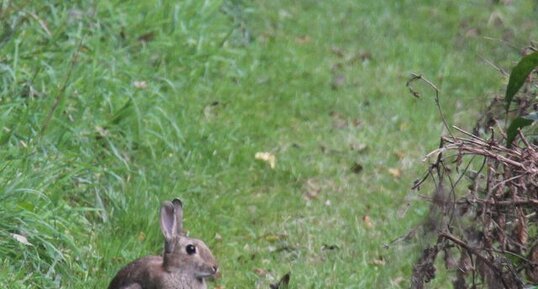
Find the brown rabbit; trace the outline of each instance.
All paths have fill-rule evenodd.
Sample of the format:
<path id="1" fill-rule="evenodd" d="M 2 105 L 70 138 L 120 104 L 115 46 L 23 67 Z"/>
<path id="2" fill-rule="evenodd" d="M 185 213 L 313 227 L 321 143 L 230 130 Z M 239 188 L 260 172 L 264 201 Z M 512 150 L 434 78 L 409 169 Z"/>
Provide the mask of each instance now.
<path id="1" fill-rule="evenodd" d="M 146 256 L 134 261 L 119 271 L 110 284 L 108 289 L 207 289 L 205 278 L 214 276 L 218 271 L 216 261 L 206 244 L 200 240 L 187 237 L 183 232 L 182 223 L 183 216 L 182 203 L 179 199 L 175 199 L 171 202 L 167 201 L 162 204 L 160 212 L 160 226 L 165 239 L 165 247 L 163 256 Z"/>

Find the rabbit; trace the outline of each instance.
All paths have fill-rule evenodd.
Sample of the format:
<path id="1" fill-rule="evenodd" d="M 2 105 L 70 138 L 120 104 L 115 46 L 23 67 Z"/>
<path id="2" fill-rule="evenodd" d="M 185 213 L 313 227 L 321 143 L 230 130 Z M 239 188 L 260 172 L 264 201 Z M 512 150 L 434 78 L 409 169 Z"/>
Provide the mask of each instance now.
<path id="1" fill-rule="evenodd" d="M 160 226 L 165 239 L 165 245 L 163 256 L 146 256 L 132 262 L 118 272 L 109 285 L 108 289 L 207 289 L 205 278 L 214 277 L 218 272 L 218 265 L 210 250 L 203 241 L 187 237 L 183 230 L 182 224 L 183 214 L 182 203 L 179 199 L 175 199 L 171 202 L 167 201 L 162 204 L 160 211 Z"/>

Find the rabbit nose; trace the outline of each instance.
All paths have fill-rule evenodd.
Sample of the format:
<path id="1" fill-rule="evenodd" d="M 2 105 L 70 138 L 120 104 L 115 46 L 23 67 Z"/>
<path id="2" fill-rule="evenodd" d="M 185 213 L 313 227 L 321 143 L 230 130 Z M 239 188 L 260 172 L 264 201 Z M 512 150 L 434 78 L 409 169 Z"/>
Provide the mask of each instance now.
<path id="1" fill-rule="evenodd" d="M 217 265 L 216 265 L 212 267 L 214 273 L 217 273 L 219 268 L 218 267 Z"/>

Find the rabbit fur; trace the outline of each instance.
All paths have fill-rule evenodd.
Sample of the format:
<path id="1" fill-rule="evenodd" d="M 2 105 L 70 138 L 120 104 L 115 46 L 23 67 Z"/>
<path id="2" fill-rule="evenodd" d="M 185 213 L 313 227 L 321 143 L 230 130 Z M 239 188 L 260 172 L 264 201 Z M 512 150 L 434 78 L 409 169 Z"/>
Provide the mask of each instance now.
<path id="1" fill-rule="evenodd" d="M 210 250 L 203 241 L 185 236 L 182 225 L 183 214 L 182 203 L 179 199 L 175 199 L 171 202 L 167 201 L 162 204 L 160 212 L 160 226 L 165 239 L 165 247 L 163 256 L 146 256 L 132 262 L 118 272 L 109 285 L 108 289 L 207 289 L 205 279 L 216 275 L 218 271 L 218 265 Z"/>

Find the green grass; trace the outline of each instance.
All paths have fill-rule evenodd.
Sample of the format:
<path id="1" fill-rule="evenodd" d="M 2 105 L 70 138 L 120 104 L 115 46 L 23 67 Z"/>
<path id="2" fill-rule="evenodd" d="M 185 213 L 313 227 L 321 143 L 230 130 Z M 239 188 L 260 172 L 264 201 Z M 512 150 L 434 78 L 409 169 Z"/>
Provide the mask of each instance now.
<path id="1" fill-rule="evenodd" d="M 512 5 L 489 4 L 484 1 L 386 1 L 213 1 L 188 0 L 147 3 L 104 2 L 40 3 L 1 1 L 0 19 L 6 24 L 0 31 L 0 237 L 0 281 L 9 288 L 105 288 L 117 270 L 131 260 L 147 254 L 159 254 L 163 246 L 157 216 L 160 201 L 179 196 L 185 203 L 185 226 L 191 234 L 206 241 L 221 264 L 222 278 L 211 285 L 227 288 L 268 288 L 269 281 L 291 271 L 291 288 L 407 288 L 413 261 L 420 247 L 414 243 L 399 243 L 387 249 L 382 246 L 420 222 L 428 207 L 408 188 L 425 168 L 421 157 L 436 147 L 443 128 L 427 86 L 419 100 L 412 97 L 404 86 L 411 72 L 422 73 L 440 87 L 442 106 L 450 122 L 469 129 L 488 96 L 499 93 L 507 81 L 481 57 L 508 69 L 519 59 L 519 49 L 538 37 L 534 1 L 515 1 Z M 275 170 L 254 158 L 255 152 L 270 151 L 277 157 Z M 27 236 L 30 246 L 16 241 L 12 234 Z M 351 169 L 356 162 L 364 168 L 357 174 Z M 256 268 L 270 272 L 266 277 L 255 274 Z M 319 192 L 315 199 L 305 197 L 308 191 Z M 136 81 L 145 81 L 146 87 L 135 87 Z M 410 201 L 408 214 L 400 214 Z M 442 279 L 432 286 L 444 287 Z M 369 216 L 372 226 L 362 219 Z M 335 250 L 323 249 L 336 244 Z"/>

